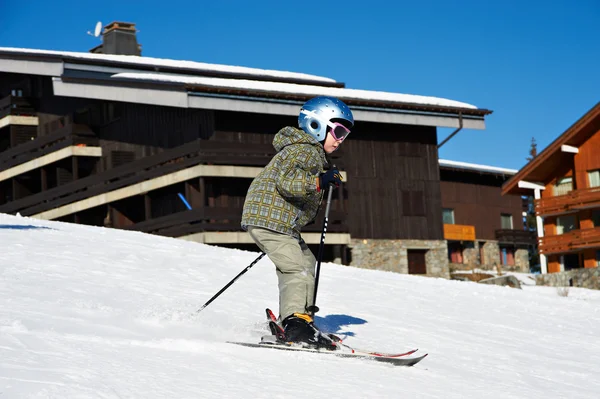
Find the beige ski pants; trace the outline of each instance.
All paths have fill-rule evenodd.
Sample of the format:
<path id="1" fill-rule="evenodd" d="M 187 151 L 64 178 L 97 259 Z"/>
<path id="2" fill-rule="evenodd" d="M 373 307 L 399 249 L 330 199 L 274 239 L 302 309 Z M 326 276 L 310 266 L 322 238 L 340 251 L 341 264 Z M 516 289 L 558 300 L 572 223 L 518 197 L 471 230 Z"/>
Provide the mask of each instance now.
<path id="1" fill-rule="evenodd" d="M 255 226 L 248 226 L 248 232 L 260 249 L 267 254 L 276 267 L 279 290 L 279 309 L 281 320 L 294 313 L 307 313 L 307 307 L 312 306 L 313 302 L 316 258 L 303 240 L 299 240 L 291 236 Z"/>

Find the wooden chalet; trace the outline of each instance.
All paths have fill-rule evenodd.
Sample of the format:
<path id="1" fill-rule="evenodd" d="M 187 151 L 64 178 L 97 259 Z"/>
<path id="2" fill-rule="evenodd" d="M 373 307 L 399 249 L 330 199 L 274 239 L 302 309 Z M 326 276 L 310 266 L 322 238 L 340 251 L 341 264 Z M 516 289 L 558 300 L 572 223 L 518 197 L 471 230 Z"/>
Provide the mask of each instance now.
<path id="1" fill-rule="evenodd" d="M 600 104 L 599 102 L 508 181 L 504 184 L 502 190 L 503 194 L 522 194 L 534 192 L 541 267 L 543 273 L 552 273 L 581 268 L 594 268 L 600 266 Z"/>
<path id="2" fill-rule="evenodd" d="M 529 272 L 529 255 L 536 245 L 535 233 L 526 230 L 523 221 L 523 213 L 527 208 L 527 201 L 518 195 L 501 196 L 501 186 L 518 171 L 515 170 L 440 159 L 440 178 L 444 232 L 444 237 L 448 242 L 448 255 L 451 269 L 473 268 L 494 269 L 499 265 L 506 268 L 512 268 L 525 272 Z"/>
<path id="3" fill-rule="evenodd" d="M 350 252 L 352 244 L 366 240 L 411 240 L 419 251 L 428 251 L 427 245 L 418 245 L 419 240 L 444 241 L 437 149 L 437 127 L 485 129 L 485 117 L 490 111 L 459 102 L 437 98 L 347 89 L 335 80 L 307 74 L 141 57 L 139 44 L 131 38 L 133 24 L 113 23 L 103 29 L 104 44 L 87 53 L 0 48 L 0 212 L 47 219 L 133 230 L 207 243 L 257 249 L 240 227 L 243 201 L 250 182 L 275 153 L 271 143 L 276 132 L 285 125 L 296 125 L 300 105 L 316 95 L 332 95 L 344 100 L 353 110 L 357 123 L 350 138 L 331 159 L 346 176 L 347 183 L 336 193 L 330 217 L 325 258 L 365 266 L 366 258 Z M 306 227 L 304 238 L 310 245 L 319 243 L 321 222 Z M 120 30 L 125 30 L 127 40 L 117 45 L 107 40 L 118 40 Z M 189 211 L 180 195 L 192 205 Z M 120 55 L 106 53 L 118 49 Z M 424 273 L 436 274 L 426 267 Z"/>

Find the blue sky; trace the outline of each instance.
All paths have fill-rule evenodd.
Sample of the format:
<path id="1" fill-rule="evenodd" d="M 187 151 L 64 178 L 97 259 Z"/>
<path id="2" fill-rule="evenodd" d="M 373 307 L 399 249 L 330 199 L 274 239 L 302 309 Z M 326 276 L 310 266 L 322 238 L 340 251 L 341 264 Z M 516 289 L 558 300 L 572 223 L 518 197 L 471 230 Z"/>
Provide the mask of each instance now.
<path id="1" fill-rule="evenodd" d="M 465 102 L 495 111 L 487 118 L 487 130 L 463 130 L 439 150 L 442 158 L 518 169 L 526 163 L 531 137 L 536 137 L 540 151 L 600 100 L 600 36 L 598 29 L 600 6 L 599 0 L 507 1 L 496 2 L 472 1 L 320 1 L 316 2 L 256 1 L 95 1 L 39 1 L 9 2 L 0 0 L 0 46 L 79 51 L 87 51 L 99 43 L 99 39 L 86 34 L 99 19 L 105 24 L 117 20 L 136 23 L 145 56 L 187 60 L 309 73 L 332 78 L 345 83 L 350 88 L 386 91 L 442 97 Z M 453 129 L 440 129 L 440 141 Z"/>

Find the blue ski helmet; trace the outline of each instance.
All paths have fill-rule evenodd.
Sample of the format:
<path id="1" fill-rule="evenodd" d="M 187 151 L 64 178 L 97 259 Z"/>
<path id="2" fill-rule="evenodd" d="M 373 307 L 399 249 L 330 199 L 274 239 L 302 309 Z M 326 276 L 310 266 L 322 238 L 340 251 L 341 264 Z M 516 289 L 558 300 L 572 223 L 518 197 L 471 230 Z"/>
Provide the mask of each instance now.
<path id="1" fill-rule="evenodd" d="M 320 96 L 311 99 L 302 106 L 298 119 L 299 127 L 318 141 L 323 141 L 326 137 L 328 123 L 333 120 L 341 123 L 349 129 L 354 125 L 354 121 L 352 113 L 349 107 L 340 100 L 334 97 Z"/>

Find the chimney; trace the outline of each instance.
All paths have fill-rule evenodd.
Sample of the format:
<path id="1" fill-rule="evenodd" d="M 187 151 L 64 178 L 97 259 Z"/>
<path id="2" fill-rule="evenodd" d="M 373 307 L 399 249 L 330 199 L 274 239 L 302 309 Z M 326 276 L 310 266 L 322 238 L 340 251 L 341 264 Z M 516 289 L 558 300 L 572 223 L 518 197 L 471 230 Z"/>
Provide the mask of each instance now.
<path id="1" fill-rule="evenodd" d="M 135 24 L 123 22 L 112 22 L 104 27 L 102 34 L 102 44 L 90 50 L 91 53 L 125 55 L 132 55 L 141 56 L 141 45 L 137 43 Z"/>

